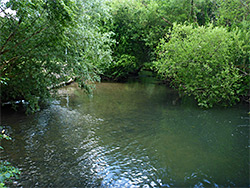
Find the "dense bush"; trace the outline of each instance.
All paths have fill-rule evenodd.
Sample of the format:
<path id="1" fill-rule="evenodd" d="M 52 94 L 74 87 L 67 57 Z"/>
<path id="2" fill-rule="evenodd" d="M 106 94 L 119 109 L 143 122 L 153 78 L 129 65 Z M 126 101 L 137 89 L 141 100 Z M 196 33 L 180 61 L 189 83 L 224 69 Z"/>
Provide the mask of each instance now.
<path id="1" fill-rule="evenodd" d="M 207 107 L 211 107 L 215 104 L 230 105 L 238 101 L 240 95 L 246 93 L 249 86 L 249 74 L 237 66 L 244 60 L 249 60 L 249 46 L 241 37 L 241 33 L 238 31 L 228 32 L 226 28 L 209 26 L 205 27 L 203 26 L 199 27 L 191 25 L 174 24 L 171 34 L 162 39 L 157 49 L 158 59 L 154 63 L 155 70 L 164 78 L 170 78 L 172 82 L 173 86 L 177 87 L 181 92 L 194 96 L 200 106 Z"/>

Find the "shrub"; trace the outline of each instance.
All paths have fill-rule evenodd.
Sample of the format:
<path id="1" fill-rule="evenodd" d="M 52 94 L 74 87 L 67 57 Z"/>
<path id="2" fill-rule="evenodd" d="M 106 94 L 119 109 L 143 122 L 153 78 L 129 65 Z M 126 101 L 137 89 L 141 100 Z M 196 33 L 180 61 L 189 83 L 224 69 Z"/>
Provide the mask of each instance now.
<path id="1" fill-rule="evenodd" d="M 180 24 L 174 24 L 172 29 L 169 35 L 162 39 L 157 48 L 158 59 L 154 63 L 154 69 L 165 79 L 170 77 L 173 86 L 178 88 L 180 92 L 194 96 L 200 106 L 205 107 L 211 107 L 215 104 L 220 104 L 225 106 L 234 104 L 237 101 L 239 101 L 239 95 L 245 92 L 248 87 L 245 87 L 246 82 L 244 82 L 245 77 L 240 73 L 241 69 L 236 66 L 245 53 L 244 42 L 240 36 L 239 32 L 228 32 L 226 28 L 209 26 L 199 26 Z"/>
<path id="2" fill-rule="evenodd" d="M 0 160 L 0 187 L 5 187 L 5 183 L 8 181 L 11 181 L 12 176 L 13 177 L 18 178 L 18 176 L 20 173 L 20 171 L 16 168 L 12 166 L 11 166 L 9 162 Z M 0 142 L 2 139 L 11 140 L 11 138 L 4 133 L 6 131 L 2 130 L 0 133 Z M 0 149 L 3 149 L 2 145 L 1 147 L 0 145 Z M 0 128 L 1 130 L 1 126 Z"/>

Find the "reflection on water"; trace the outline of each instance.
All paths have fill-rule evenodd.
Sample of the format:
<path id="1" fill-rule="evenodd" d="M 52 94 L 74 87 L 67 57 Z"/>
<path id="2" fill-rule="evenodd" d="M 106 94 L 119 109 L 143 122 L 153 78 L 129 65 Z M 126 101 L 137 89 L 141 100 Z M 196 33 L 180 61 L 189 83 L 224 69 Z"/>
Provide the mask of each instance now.
<path id="1" fill-rule="evenodd" d="M 176 92 L 160 85 L 136 83 L 119 84 L 115 83 L 102 83 L 97 85 L 93 98 L 88 97 L 84 92 L 76 88 L 74 84 L 63 88 L 59 91 L 61 99 L 53 102 L 49 107 L 40 112 L 30 116 L 26 116 L 20 113 L 2 112 L 2 123 L 7 129 L 13 138 L 13 142 L 3 142 L 6 151 L 0 153 L 2 158 L 10 158 L 11 162 L 22 170 L 21 179 L 16 181 L 14 186 L 25 187 L 179 187 L 183 186 L 198 187 L 249 187 L 249 149 L 248 145 L 249 133 L 249 118 L 247 114 L 248 106 L 240 105 L 228 109 L 218 108 L 206 110 L 197 108 L 192 99 L 180 100 Z"/>

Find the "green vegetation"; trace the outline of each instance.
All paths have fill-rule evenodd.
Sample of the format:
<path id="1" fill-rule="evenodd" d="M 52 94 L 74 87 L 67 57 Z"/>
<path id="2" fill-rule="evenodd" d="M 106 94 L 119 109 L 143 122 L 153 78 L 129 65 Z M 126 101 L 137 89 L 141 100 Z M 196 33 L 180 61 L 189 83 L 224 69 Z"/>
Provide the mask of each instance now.
<path id="1" fill-rule="evenodd" d="M 250 74 L 250 0 L 52 0 L 0 0 L 0 89 L 1 105 L 7 101 L 15 107 L 16 101 L 21 101 L 27 105 L 27 112 L 34 112 L 40 109 L 41 104 L 47 102 L 56 92 L 57 87 L 72 80 L 78 82 L 79 86 L 90 92 L 94 83 L 103 79 L 118 81 L 123 81 L 132 75 L 138 75 L 143 70 L 153 70 L 161 80 L 167 81 L 182 94 L 193 96 L 201 107 L 211 107 L 215 105 L 221 105 L 225 106 L 232 105 L 243 99 L 249 102 Z M 5 162 L 0 162 L 0 187 L 4 185 L 5 181 L 19 174 L 18 170 Z M 5 134 L 0 134 L 0 140 L 4 138 L 9 139 Z"/>
<path id="2" fill-rule="evenodd" d="M 16 168 L 10 165 L 10 163 L 6 161 L 0 160 L 0 187 L 5 187 L 5 183 L 8 181 L 12 182 L 11 181 L 11 177 L 12 179 L 13 177 L 17 179 L 19 174 L 20 174 L 20 171 Z M 0 133 L 0 143 L 2 139 L 11 140 L 11 137 L 10 137 L 6 135 L 4 130 L 3 129 Z M 2 149 L 4 148 L 0 145 L 0 149 Z M 0 127 L 1 130 L 3 128 L 1 127 Z"/>
<path id="3" fill-rule="evenodd" d="M 57 0 L 53 1 L 39 0 L 10 0 L 1 2 L 0 31 L 0 66 L 1 98 L 2 102 L 12 102 L 14 106 L 16 100 L 25 101 L 31 112 L 39 110 L 41 104 L 49 99 L 53 93 L 51 89 L 71 80 L 77 81 L 80 87 L 90 91 L 94 82 L 100 81 L 100 77 L 110 80 L 123 81 L 132 75 L 136 75 L 142 70 L 154 70 L 163 81 L 168 80 L 182 93 L 194 96 L 200 106 L 209 107 L 216 105 L 231 105 L 243 98 L 249 100 L 249 79 L 250 39 L 249 35 L 250 25 L 250 0 L 131 0 Z"/>
<path id="4" fill-rule="evenodd" d="M 81 87 L 88 89 L 91 83 L 99 80 L 98 72 L 98 66 L 111 62 L 109 33 L 101 33 L 99 27 L 99 20 L 104 17 L 108 17 L 107 11 L 104 5 L 98 0 L 81 1 L 65 0 L 48 1 L 44 0 L 34 0 L 30 1 L 24 0 L 10 0 L 5 3 L 1 1 L 0 34 L 0 67 L 1 83 L 3 80 L 6 84 L 1 84 L 1 98 L 3 102 L 7 101 L 14 102 L 17 100 L 24 100 L 28 102 L 30 111 L 34 111 L 39 110 L 40 104 L 48 99 L 51 95 L 49 88 L 53 88 L 57 86 L 61 83 L 73 79 L 77 81 Z M 15 11 L 8 14 L 8 9 Z"/>
<path id="5" fill-rule="evenodd" d="M 134 73 L 137 69 L 137 59 L 133 56 L 128 55 L 124 54 L 116 61 L 115 61 L 111 64 L 108 65 L 108 67 L 106 67 L 105 72 L 106 78 L 110 80 L 110 79 L 115 81 L 119 81 L 123 80 L 127 78 L 129 74 Z"/>
<path id="6" fill-rule="evenodd" d="M 189 95 L 194 95 L 200 106 L 207 107 L 211 107 L 215 104 L 230 105 L 239 100 L 239 94 L 245 94 L 247 87 L 249 87 L 249 80 L 245 83 L 245 77 L 236 66 L 237 65 L 241 64 L 244 51 L 245 44 L 244 40 L 241 39 L 239 31 L 229 32 L 224 28 L 220 27 L 214 27 L 210 25 L 206 27 L 202 26 L 198 27 L 191 25 L 174 24 L 174 25 L 171 31 L 171 35 L 167 35 L 166 38 L 162 39 L 157 49 L 158 59 L 154 64 L 156 71 L 164 78 L 169 78 L 175 87 Z M 246 87 L 241 88 L 244 83 Z"/>
<path id="7" fill-rule="evenodd" d="M 150 69 L 156 72 L 160 78 L 171 82 L 172 86 L 178 89 L 180 93 L 194 96 L 200 106 L 205 107 L 211 107 L 215 105 L 221 105 L 226 106 L 234 104 L 242 98 L 249 101 L 250 65 L 250 35 L 249 31 L 250 27 L 250 1 L 234 0 L 216 0 L 218 1 L 207 0 L 161 1 L 163 0 L 152 1 L 114 0 L 107 2 L 111 8 L 112 21 L 106 23 L 103 27 L 108 31 L 114 32 L 113 38 L 118 42 L 112 46 L 114 61 L 104 72 L 104 76 L 118 80 L 124 79 L 130 75 L 138 73 L 142 69 Z M 132 62 L 130 61 L 131 57 L 136 59 Z"/>
<path id="8" fill-rule="evenodd" d="M 112 45 L 114 63 L 120 60 L 122 56 L 124 60 L 124 54 L 128 57 L 132 56 L 136 58 L 134 70 L 127 72 L 127 69 L 124 69 L 127 77 L 131 74 L 137 73 L 142 69 L 148 69 L 152 61 L 155 57 L 155 49 L 161 39 L 169 30 L 172 26 L 174 22 L 183 22 L 188 21 L 191 23 L 198 20 L 200 24 L 204 24 L 209 23 L 212 12 L 208 7 L 214 5 L 209 1 L 200 0 L 195 2 L 195 7 L 193 1 L 183 1 L 177 0 L 173 1 L 151 0 L 146 1 L 142 0 L 137 1 L 133 0 L 113 0 L 107 2 L 110 7 L 110 12 L 112 19 L 106 22 L 103 22 L 103 27 L 105 31 L 114 33 L 112 38 L 117 42 Z M 104 76 L 111 77 L 112 73 L 107 67 L 104 72 Z M 197 20 L 197 16 L 202 18 Z"/>

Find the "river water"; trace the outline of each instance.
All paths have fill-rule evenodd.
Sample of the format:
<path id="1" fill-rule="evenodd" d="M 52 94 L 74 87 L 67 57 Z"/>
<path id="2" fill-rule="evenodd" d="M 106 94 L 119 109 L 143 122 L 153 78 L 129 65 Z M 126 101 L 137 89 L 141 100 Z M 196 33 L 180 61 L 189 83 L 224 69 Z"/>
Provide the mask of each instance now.
<path id="1" fill-rule="evenodd" d="M 192 98 L 180 99 L 175 91 L 163 85 L 136 82 L 134 83 L 103 83 L 97 84 L 93 97 L 87 95 L 74 84 L 70 85 L 59 90 L 60 98 L 54 101 L 47 107 L 38 113 L 27 116 L 20 112 L 13 113 L 3 107 L 2 112 L 1 123 L 14 140 L 1 142 L 6 150 L 0 152 L 1 159 L 7 159 L 21 170 L 22 174 L 19 180 L 14 181 L 11 187 L 154 187 L 249 187 L 249 124 L 248 105 L 241 104 L 230 108 L 215 108 L 206 110 L 197 107 Z"/>

